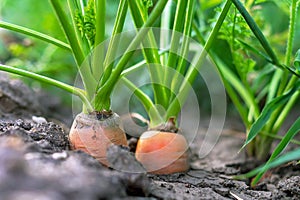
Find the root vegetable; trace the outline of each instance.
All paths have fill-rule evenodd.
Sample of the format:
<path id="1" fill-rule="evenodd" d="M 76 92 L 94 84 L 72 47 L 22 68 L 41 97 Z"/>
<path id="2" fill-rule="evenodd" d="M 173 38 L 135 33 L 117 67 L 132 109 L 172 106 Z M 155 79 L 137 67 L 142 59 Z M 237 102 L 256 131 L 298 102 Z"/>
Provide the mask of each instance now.
<path id="1" fill-rule="evenodd" d="M 189 169 L 188 146 L 186 139 L 180 134 L 171 132 L 155 131 L 147 131 L 142 134 L 138 142 L 136 150 L 136 157 L 138 161 L 142 163 L 142 164 L 148 172 L 156 174 L 168 174 L 187 171 Z"/>
<path id="2" fill-rule="evenodd" d="M 92 112 L 94 113 L 87 114 L 81 113 L 77 115 L 70 130 L 69 137 L 72 149 L 77 150 L 81 150 L 89 154 L 97 159 L 101 163 L 106 166 L 110 166 L 106 156 L 107 149 L 111 144 L 122 145 L 127 145 L 126 135 L 119 125 L 121 124 L 120 117 L 116 113 L 98 112 Z"/>

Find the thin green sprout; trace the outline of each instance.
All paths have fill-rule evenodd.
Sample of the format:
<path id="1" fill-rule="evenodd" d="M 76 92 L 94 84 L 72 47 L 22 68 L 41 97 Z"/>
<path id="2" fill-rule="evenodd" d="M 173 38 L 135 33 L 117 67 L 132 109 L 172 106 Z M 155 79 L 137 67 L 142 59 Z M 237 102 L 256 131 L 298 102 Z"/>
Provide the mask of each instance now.
<path id="1" fill-rule="evenodd" d="M 71 50 L 71 46 L 59 40 L 42 33 L 35 31 L 31 29 L 13 24 L 7 22 L 1 21 L 0 22 L 0 27 L 6 29 L 13 31 L 30 36 L 34 37 L 39 39 L 57 46 L 67 50 Z"/>

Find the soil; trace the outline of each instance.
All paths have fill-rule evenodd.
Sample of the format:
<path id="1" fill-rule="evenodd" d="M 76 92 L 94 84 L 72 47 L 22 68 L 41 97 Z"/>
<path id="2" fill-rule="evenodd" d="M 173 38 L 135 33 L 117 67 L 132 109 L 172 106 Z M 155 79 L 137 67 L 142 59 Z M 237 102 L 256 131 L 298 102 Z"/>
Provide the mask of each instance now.
<path id="1" fill-rule="evenodd" d="M 67 126 L 62 125 L 69 120 L 64 120 L 65 113 L 57 113 L 53 115 L 54 107 L 59 105 L 45 104 L 40 95 L 27 88 L 21 81 L 11 80 L 0 74 L 0 200 L 30 200 L 34 199 L 51 200 L 83 199 L 88 200 L 111 199 L 300 199 L 300 166 L 293 162 L 272 170 L 256 188 L 249 187 L 249 181 L 232 180 L 232 175 L 242 173 L 255 166 L 255 161 L 245 159 L 243 152 L 237 153 L 243 142 L 243 134 L 230 128 L 223 130 L 222 134 L 212 151 L 203 159 L 199 152 L 206 129 L 202 127 L 191 146 L 191 168 L 188 172 L 169 175 L 153 175 L 145 173 L 141 165 L 135 160 L 134 155 L 129 149 L 117 146 L 111 146 L 108 151 L 108 157 L 113 168 L 105 168 L 95 159 L 83 152 L 70 150 L 67 133 Z M 137 142 L 131 139 L 132 143 Z M 137 171 L 141 173 L 133 173 Z"/>

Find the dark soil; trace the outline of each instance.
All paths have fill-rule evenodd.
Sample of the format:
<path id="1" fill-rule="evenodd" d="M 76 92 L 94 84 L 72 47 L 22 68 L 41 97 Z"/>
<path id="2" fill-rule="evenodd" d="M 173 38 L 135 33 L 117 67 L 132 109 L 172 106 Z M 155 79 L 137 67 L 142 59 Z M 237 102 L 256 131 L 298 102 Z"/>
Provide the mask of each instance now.
<path id="1" fill-rule="evenodd" d="M 11 81 L 0 76 L 0 200 L 31 200 L 35 199 L 50 200 L 68 200 L 129 199 L 300 199 L 300 166 L 294 163 L 290 163 L 270 171 L 261 183 L 255 188 L 250 188 L 247 181 L 233 180 L 231 177 L 253 167 L 255 162 L 245 159 L 243 153 L 237 154 L 243 140 L 243 134 L 230 129 L 224 130 L 217 144 L 209 155 L 200 159 L 199 150 L 204 137 L 205 129 L 200 130 L 191 147 L 191 168 L 188 172 L 169 175 L 154 175 L 143 173 L 134 173 L 134 171 L 143 171 L 142 167 L 135 159 L 133 153 L 124 147 L 112 146 L 108 151 L 108 157 L 114 169 L 105 168 L 95 159 L 83 152 L 70 150 L 68 140 L 67 131 L 55 122 L 46 122 L 54 118 L 53 113 L 55 105 L 51 104 L 50 108 L 43 101 L 43 110 L 40 102 L 35 94 L 19 81 Z M 61 121 L 64 116 L 60 113 L 56 113 L 57 118 Z M 42 116 L 45 118 L 36 118 Z"/>

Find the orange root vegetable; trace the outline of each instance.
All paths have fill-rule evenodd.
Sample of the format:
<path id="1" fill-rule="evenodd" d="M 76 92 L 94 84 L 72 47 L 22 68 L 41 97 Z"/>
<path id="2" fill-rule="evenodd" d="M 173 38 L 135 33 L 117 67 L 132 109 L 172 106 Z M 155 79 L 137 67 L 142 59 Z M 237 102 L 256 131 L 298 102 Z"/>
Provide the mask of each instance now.
<path id="1" fill-rule="evenodd" d="M 188 146 L 186 139 L 181 135 L 177 133 L 170 132 L 156 131 L 147 131 L 142 134 L 138 142 L 135 154 L 138 161 L 142 163 L 142 164 L 148 172 L 155 174 L 168 174 L 187 171 L 189 169 Z"/>
<path id="2" fill-rule="evenodd" d="M 81 150 L 89 154 L 95 158 L 101 163 L 106 166 L 110 166 L 106 156 L 107 149 L 111 144 L 122 145 L 127 145 L 126 137 L 124 131 L 120 127 L 120 117 L 115 113 L 98 113 L 94 112 L 94 113 L 87 114 L 81 113 L 77 115 L 74 121 L 69 134 L 69 138 L 71 145 L 72 149 L 77 150 Z"/>

